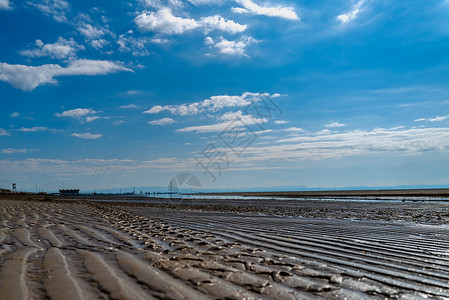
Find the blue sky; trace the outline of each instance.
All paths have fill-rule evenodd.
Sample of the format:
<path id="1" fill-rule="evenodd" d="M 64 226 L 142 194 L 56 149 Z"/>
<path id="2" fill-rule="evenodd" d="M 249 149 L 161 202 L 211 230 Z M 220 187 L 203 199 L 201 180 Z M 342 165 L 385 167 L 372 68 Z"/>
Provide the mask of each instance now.
<path id="1" fill-rule="evenodd" d="M 8 187 L 15 181 L 20 189 L 52 191 L 60 188 L 101 189 L 132 186 L 166 186 L 174 175 L 185 172 L 195 174 L 205 188 L 226 189 L 293 187 L 323 188 L 415 186 L 448 186 L 449 172 L 446 164 L 449 160 L 449 1 L 416 1 L 364 0 L 358 1 L 188 0 L 84 1 L 54 0 L 0 0 L 0 186 Z"/>

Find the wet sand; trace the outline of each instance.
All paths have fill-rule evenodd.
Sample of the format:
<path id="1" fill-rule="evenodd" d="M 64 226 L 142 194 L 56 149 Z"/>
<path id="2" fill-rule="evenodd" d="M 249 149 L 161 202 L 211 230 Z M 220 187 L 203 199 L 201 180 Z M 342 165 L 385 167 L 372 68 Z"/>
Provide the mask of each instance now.
<path id="1" fill-rule="evenodd" d="M 440 197 L 449 198 L 449 189 L 442 189 L 389 189 L 367 190 L 339 190 L 305 191 L 297 191 L 253 192 L 233 192 L 211 193 L 202 193 L 199 195 L 209 195 L 248 196 L 257 197 L 261 196 L 266 197 L 284 197 L 289 198 L 328 197 L 332 198 L 347 197 L 429 197 L 430 199 Z"/>
<path id="2" fill-rule="evenodd" d="M 449 299 L 449 203 L 381 203 L 376 202 L 233 200 L 157 200 L 143 204 L 63 200 L 46 200 L 20 199 L 5 196 L 0 201 L 0 299 L 251 299 Z"/>

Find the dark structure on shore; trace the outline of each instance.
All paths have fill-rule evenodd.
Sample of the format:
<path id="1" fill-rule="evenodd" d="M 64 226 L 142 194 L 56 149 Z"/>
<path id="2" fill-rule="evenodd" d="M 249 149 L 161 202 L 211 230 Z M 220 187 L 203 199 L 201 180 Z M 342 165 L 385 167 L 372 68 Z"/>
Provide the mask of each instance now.
<path id="1" fill-rule="evenodd" d="M 7 189 L 0 188 L 0 194 L 10 194 L 11 192 L 11 190 Z"/>
<path id="2" fill-rule="evenodd" d="M 79 191 L 81 190 L 77 189 L 63 189 L 59 190 L 60 197 L 61 196 L 79 196 Z"/>

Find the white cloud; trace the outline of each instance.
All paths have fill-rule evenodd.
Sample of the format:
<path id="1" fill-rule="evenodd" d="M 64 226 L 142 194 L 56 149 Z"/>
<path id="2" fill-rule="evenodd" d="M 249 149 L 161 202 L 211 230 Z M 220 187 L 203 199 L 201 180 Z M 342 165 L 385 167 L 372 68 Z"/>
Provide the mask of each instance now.
<path id="1" fill-rule="evenodd" d="M 90 24 L 86 23 L 82 23 L 77 29 L 82 35 L 89 39 L 97 39 L 101 37 L 105 34 L 105 30 L 102 28 L 95 27 Z"/>
<path id="2" fill-rule="evenodd" d="M 16 112 L 15 112 L 11 114 L 10 117 L 15 118 L 19 117 L 20 115 L 20 113 Z"/>
<path id="3" fill-rule="evenodd" d="M 12 10 L 11 2 L 8 0 L 0 0 L 0 10 Z"/>
<path id="4" fill-rule="evenodd" d="M 241 95 L 230 96 L 228 95 L 223 95 L 213 96 L 200 102 L 196 102 L 188 104 L 174 105 L 167 105 L 163 106 L 157 105 L 148 110 L 142 113 L 156 114 L 165 111 L 167 111 L 173 114 L 185 116 L 186 115 L 195 115 L 206 111 L 215 112 L 222 109 L 226 108 L 239 107 L 247 106 L 253 102 L 257 102 L 261 100 L 266 97 L 276 97 L 280 94 L 258 93 L 245 92 Z"/>
<path id="5" fill-rule="evenodd" d="M 247 29 L 248 26 L 237 23 L 231 20 L 227 20 L 222 17 L 218 15 L 214 15 L 214 16 L 205 17 L 201 19 L 200 19 L 199 23 L 203 25 L 205 29 L 206 33 L 207 33 L 212 30 L 219 30 L 228 32 L 233 34 L 241 32 Z"/>
<path id="6" fill-rule="evenodd" d="M 80 59 L 70 63 L 67 68 L 63 68 L 60 73 L 63 75 L 101 75 L 121 71 L 128 71 L 132 72 L 132 70 L 127 68 L 123 67 L 121 63 L 113 62 L 112 61 L 96 60 Z"/>
<path id="7" fill-rule="evenodd" d="M 158 0 L 139 0 L 139 2 L 141 2 L 144 6 L 149 7 L 161 7 L 162 5 L 160 1 Z"/>
<path id="8" fill-rule="evenodd" d="M 21 55 L 31 57 L 42 57 L 47 56 L 52 58 L 61 59 L 72 58 L 76 57 L 76 52 L 80 50 L 85 50 L 85 46 L 79 45 L 71 38 L 67 40 L 61 37 L 59 37 L 56 43 L 50 44 L 44 44 L 41 40 L 37 39 L 35 43 L 37 47 L 36 49 L 19 51 Z"/>
<path id="9" fill-rule="evenodd" d="M 109 42 L 104 39 L 95 39 L 90 42 L 91 45 L 94 49 L 99 50 L 103 48 L 104 46 L 109 45 Z"/>
<path id="10" fill-rule="evenodd" d="M 137 16 L 134 21 L 140 30 L 145 31 L 151 31 L 166 34 L 182 34 L 187 31 L 200 27 L 200 25 L 197 21 L 193 19 L 177 17 L 173 15 L 170 9 L 165 8 L 155 12 L 143 13 Z"/>
<path id="11" fill-rule="evenodd" d="M 125 93 L 130 96 L 137 95 L 141 93 L 139 90 L 129 90 Z"/>
<path id="12" fill-rule="evenodd" d="M 27 128 L 23 127 L 19 129 L 17 129 L 17 131 L 24 132 L 30 132 L 45 131 L 50 130 L 46 127 L 34 126 L 36 127 Z"/>
<path id="13" fill-rule="evenodd" d="M 181 132 L 192 132 L 199 133 L 216 132 L 220 132 L 226 130 L 230 130 L 237 127 L 242 127 L 251 125 L 256 124 L 262 124 L 268 121 L 266 118 L 256 118 L 250 115 L 243 115 L 241 111 L 235 112 L 230 112 L 223 115 L 220 119 L 220 123 L 205 125 L 187 127 L 175 130 Z"/>
<path id="14" fill-rule="evenodd" d="M 285 131 L 294 132 L 305 132 L 305 130 L 301 128 L 295 127 L 292 127 L 285 129 Z"/>
<path id="15" fill-rule="evenodd" d="M 227 1 L 225 0 L 187 0 L 191 3 L 198 6 L 199 5 L 210 5 L 221 4 Z"/>
<path id="16" fill-rule="evenodd" d="M 169 125 L 175 123 L 176 123 L 176 121 L 170 118 L 165 118 L 161 119 L 152 121 L 149 121 L 148 124 L 153 125 L 157 125 L 164 126 Z"/>
<path id="17" fill-rule="evenodd" d="M 36 8 L 45 14 L 45 15 L 53 17 L 53 19 L 59 22 L 67 22 L 66 13 L 70 10 L 70 6 L 69 3 L 64 0 L 41 0 L 39 1 L 28 1 L 27 4 Z"/>
<path id="18" fill-rule="evenodd" d="M 215 44 L 214 40 L 212 39 L 214 38 L 212 38 L 208 36 L 209 37 L 206 37 L 204 41 L 206 45 L 209 45 L 210 46 Z"/>
<path id="19" fill-rule="evenodd" d="M 85 122 L 91 122 L 100 118 L 101 117 L 94 115 L 99 112 L 93 110 L 89 108 L 90 109 L 77 108 L 79 109 L 74 109 L 66 111 L 62 113 L 56 113 L 55 115 L 59 117 L 67 117 L 76 119 L 80 119 L 82 123 Z"/>
<path id="20" fill-rule="evenodd" d="M 265 97 L 273 97 L 268 93 L 256 93 L 246 92 L 241 95 L 232 96 L 224 95 L 213 96 L 208 99 L 201 101 L 201 105 L 211 111 L 216 111 L 220 110 L 224 108 L 235 107 L 239 107 L 246 106 L 252 103 L 252 102 L 256 102 L 260 101 Z"/>
<path id="21" fill-rule="evenodd" d="M 89 108 L 90 109 L 86 109 L 78 108 L 77 109 L 67 110 L 60 114 L 59 113 L 55 114 L 59 117 L 63 117 L 80 118 L 87 116 L 87 115 L 96 114 L 97 112 Z"/>
<path id="22" fill-rule="evenodd" d="M 413 121 L 415 122 L 420 122 L 424 121 L 435 122 L 439 122 L 449 119 L 449 115 L 444 115 L 446 116 L 439 116 L 432 118 L 420 118 Z"/>
<path id="23" fill-rule="evenodd" d="M 331 122 L 333 123 L 326 124 L 325 127 L 330 128 L 334 128 L 347 126 L 348 125 L 337 122 Z"/>
<path id="24" fill-rule="evenodd" d="M 123 34 L 118 37 L 118 38 L 116 42 L 119 46 L 119 51 L 122 52 L 130 52 L 132 55 L 137 56 L 146 56 L 150 54 L 150 53 L 147 49 L 147 44 L 152 41 L 151 40 L 146 38 L 136 38 L 132 36 L 127 36 Z"/>
<path id="25" fill-rule="evenodd" d="M 98 112 L 93 110 L 89 108 L 90 109 L 82 108 L 78 108 L 76 109 L 68 110 L 61 113 L 56 113 L 55 115 L 59 117 L 67 117 L 76 119 L 80 119 L 83 122 L 91 122 L 95 120 L 100 118 L 99 116 L 95 116 L 95 114 L 100 113 Z"/>
<path id="26" fill-rule="evenodd" d="M 5 129 L 1 128 L 0 129 L 0 136 L 6 136 L 10 135 Z"/>
<path id="27" fill-rule="evenodd" d="M 102 134 L 98 134 L 84 133 L 73 133 L 72 136 L 77 137 L 83 139 L 98 139 L 102 137 Z"/>
<path id="28" fill-rule="evenodd" d="M 183 7 L 185 6 L 182 0 L 168 0 L 168 2 L 169 6 L 177 8 L 178 7 Z"/>
<path id="29" fill-rule="evenodd" d="M 180 163 L 178 158 L 161 158 L 150 161 L 136 161 L 128 159 L 112 159 L 90 158 L 81 159 L 68 161 L 69 160 L 34 158 L 22 159 L 24 160 L 8 159 L 0 160 L 0 164 L 3 170 L 0 174 L 17 177 L 21 174 L 23 174 L 23 170 L 27 170 L 28 174 L 35 174 L 44 175 L 56 182 L 56 187 L 61 185 L 61 180 L 78 176 L 97 178 L 106 174 L 122 176 L 136 175 L 136 171 L 140 171 L 144 174 L 148 174 L 149 169 L 157 171 L 171 173 L 174 167 L 178 170 L 188 170 L 192 172 L 196 163 L 193 158 L 184 163 Z"/>
<path id="30" fill-rule="evenodd" d="M 275 7 L 271 6 L 260 6 L 250 0 L 237 0 L 237 4 L 238 3 L 244 7 L 234 7 L 232 8 L 235 13 L 245 14 L 263 15 L 271 17 L 278 17 L 286 19 L 295 20 L 299 20 L 299 18 L 295 11 L 293 7 L 279 6 Z"/>
<path id="31" fill-rule="evenodd" d="M 26 153 L 34 151 L 38 151 L 35 149 L 25 149 L 27 148 L 20 149 L 8 148 L 4 148 L 6 149 L 2 149 L 1 152 L 3 154 L 9 154 L 22 153 Z"/>
<path id="32" fill-rule="evenodd" d="M 194 132 L 199 133 L 216 132 L 220 132 L 226 129 L 231 123 L 232 122 L 222 122 L 222 123 L 206 125 L 194 126 L 178 129 L 175 131 L 182 132 Z"/>
<path id="33" fill-rule="evenodd" d="M 134 20 L 135 23 L 141 31 L 150 31 L 158 33 L 171 35 L 178 34 L 182 34 L 189 31 L 200 28 L 204 29 L 205 33 L 209 33 L 210 31 L 217 30 L 223 31 L 234 34 L 244 31 L 249 26 L 240 24 L 232 20 L 228 20 L 219 15 L 204 17 L 198 20 L 187 18 L 177 17 L 173 15 L 171 10 L 166 7 L 155 12 L 144 12 L 137 16 Z M 167 43 L 167 40 L 158 38 L 151 40 L 154 43 Z M 140 40 L 145 42 L 147 40 L 142 39 Z M 130 42 L 140 41 L 139 40 L 131 41 Z M 124 34 L 120 37 L 124 38 Z"/>
<path id="34" fill-rule="evenodd" d="M 184 6 L 184 3 L 180 0 L 169 0 L 165 1 L 161 0 L 139 0 L 144 6 L 149 7 L 160 9 L 168 6 L 168 7 L 179 8 Z"/>
<path id="35" fill-rule="evenodd" d="M 230 55 L 247 56 L 245 51 L 248 46 L 257 42 L 254 38 L 246 36 L 242 36 L 239 40 L 230 41 L 222 37 L 220 39 L 218 42 L 214 40 L 210 37 L 206 37 L 205 40 L 206 45 L 216 48 L 219 52 L 223 54 Z"/>
<path id="36" fill-rule="evenodd" d="M 362 6 L 364 5 L 366 1 L 364 0 L 360 0 L 354 5 L 350 11 L 344 14 L 337 16 L 337 20 L 341 22 L 343 24 L 353 21 L 362 10 Z"/>
<path id="37" fill-rule="evenodd" d="M 289 121 L 283 120 L 276 120 L 274 123 L 274 124 L 279 125 L 285 124 L 289 123 Z"/>
<path id="38" fill-rule="evenodd" d="M 155 44 L 160 44 L 160 45 L 169 43 L 170 41 L 167 39 L 158 38 L 155 38 L 151 39 L 151 42 Z"/>
<path id="39" fill-rule="evenodd" d="M 130 105 L 125 105 L 119 106 L 119 108 L 126 109 L 132 109 L 139 108 L 137 105 L 133 104 L 128 104 Z"/>
<path id="40" fill-rule="evenodd" d="M 332 131 L 328 129 L 324 129 L 315 133 L 318 135 L 327 135 L 332 133 Z"/>
<path id="41" fill-rule="evenodd" d="M 159 113 L 163 111 L 167 110 L 173 113 L 175 112 L 174 108 L 178 106 L 170 105 L 164 106 L 157 105 L 148 110 L 143 112 L 144 113 L 154 114 Z"/>
<path id="42" fill-rule="evenodd" d="M 278 140 L 276 144 L 260 147 L 248 147 L 245 151 L 245 161 L 255 161 L 313 159 L 333 158 L 347 156 L 365 155 L 389 152 L 389 153 L 396 152 L 406 154 L 417 154 L 432 151 L 449 151 L 449 128 L 413 128 L 407 129 L 402 128 L 378 128 L 371 130 L 355 130 L 342 133 L 332 132 L 328 130 L 317 132 L 305 132 L 299 136 L 286 139 Z"/>
<path id="43" fill-rule="evenodd" d="M 271 133 L 274 131 L 271 129 L 264 129 L 266 130 L 255 131 L 254 134 L 259 135 L 268 134 L 266 133 Z"/>
<path id="44" fill-rule="evenodd" d="M 449 119 L 449 116 L 445 115 L 447 116 L 440 116 L 433 118 L 429 119 L 430 122 L 438 122 L 443 121 L 447 119 Z"/>
<path id="45" fill-rule="evenodd" d="M 194 115 L 199 113 L 203 111 L 203 110 L 199 105 L 198 103 L 191 103 L 193 104 L 174 105 L 158 106 L 160 105 L 155 106 L 149 110 L 142 112 L 145 113 L 154 114 L 159 113 L 163 111 L 168 111 L 172 113 L 172 114 L 185 115 Z"/>
<path id="46" fill-rule="evenodd" d="M 355 130 L 342 133 L 328 130 L 317 132 L 311 132 L 303 131 L 300 136 L 271 142 L 255 143 L 245 149 L 242 157 L 232 156 L 232 161 L 240 166 L 244 164 L 256 165 L 262 167 L 264 163 L 274 162 L 278 165 L 280 161 L 294 162 L 315 160 L 355 156 L 384 154 L 417 155 L 439 151 L 449 152 L 449 128 L 411 128 L 398 127 L 394 128 L 377 128 L 370 130 Z M 228 129 L 220 124 L 213 124 L 196 128 L 192 127 L 184 131 L 195 132 L 216 132 Z"/>
<path id="47" fill-rule="evenodd" d="M 87 116 L 85 119 L 86 122 L 91 122 L 100 118 L 99 116 Z"/>
<path id="48" fill-rule="evenodd" d="M 112 123 L 114 126 L 118 126 L 123 124 L 126 122 L 123 120 L 116 120 Z"/>
<path id="49" fill-rule="evenodd" d="M 227 112 L 223 114 L 223 115 L 219 117 L 219 120 L 224 121 L 233 121 L 239 119 L 243 117 L 242 111 L 238 110 L 240 111 L 232 112 Z"/>
<path id="50" fill-rule="evenodd" d="M 132 72 L 132 70 L 125 67 L 120 63 L 109 61 L 95 60 L 79 59 L 69 63 L 67 67 L 62 67 L 56 64 L 48 64 L 39 66 L 13 65 L 6 63 L 0 63 L 0 80 L 10 83 L 14 87 L 26 91 L 33 91 L 37 86 L 45 84 L 56 84 L 57 82 L 54 77 L 61 76 L 88 75 L 86 76 L 102 75 L 119 72 L 120 71 L 128 71 Z"/>

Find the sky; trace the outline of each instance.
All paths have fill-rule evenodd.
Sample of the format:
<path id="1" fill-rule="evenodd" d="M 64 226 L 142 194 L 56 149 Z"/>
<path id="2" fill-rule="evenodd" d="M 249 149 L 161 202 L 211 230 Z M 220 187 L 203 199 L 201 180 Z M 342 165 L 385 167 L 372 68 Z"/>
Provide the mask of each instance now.
<path id="1" fill-rule="evenodd" d="M 204 189 L 243 190 L 258 187 L 269 189 L 323 189 L 369 187 L 426 186 L 449 186 L 449 1 L 337 0 L 136 0 L 132 1 L 0 0 L 0 187 L 9 188 L 14 181 L 19 190 L 55 191 L 61 188 L 76 188 L 87 190 L 123 187 L 164 187 L 180 173 L 195 174 Z"/>

